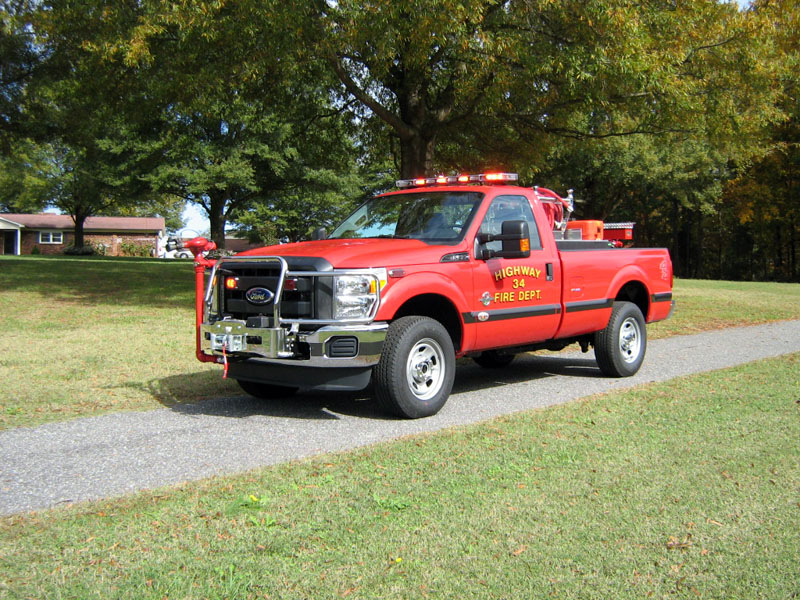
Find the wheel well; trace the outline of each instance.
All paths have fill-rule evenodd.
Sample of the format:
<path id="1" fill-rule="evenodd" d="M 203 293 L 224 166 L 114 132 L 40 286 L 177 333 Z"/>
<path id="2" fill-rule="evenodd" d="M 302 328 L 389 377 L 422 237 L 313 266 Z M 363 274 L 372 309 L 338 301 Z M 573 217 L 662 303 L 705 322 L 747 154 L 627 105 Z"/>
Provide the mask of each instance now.
<path id="1" fill-rule="evenodd" d="M 636 281 L 632 281 L 627 283 L 620 289 L 615 298 L 616 301 L 628 301 L 637 305 L 641 311 L 646 321 L 649 310 L 649 296 L 646 287 L 640 282 Z"/>
<path id="2" fill-rule="evenodd" d="M 460 316 L 453 304 L 445 297 L 435 294 L 424 294 L 407 300 L 396 312 L 393 319 L 414 315 L 425 316 L 438 321 L 444 326 L 452 339 L 454 348 L 458 351 L 461 347 L 463 335 Z"/>

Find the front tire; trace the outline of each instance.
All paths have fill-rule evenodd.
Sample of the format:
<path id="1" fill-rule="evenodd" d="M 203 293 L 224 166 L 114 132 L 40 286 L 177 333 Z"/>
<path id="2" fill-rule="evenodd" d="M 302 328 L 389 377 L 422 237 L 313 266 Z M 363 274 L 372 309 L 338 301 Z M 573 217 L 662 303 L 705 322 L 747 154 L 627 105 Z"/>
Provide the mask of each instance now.
<path id="1" fill-rule="evenodd" d="M 266 399 L 275 399 L 288 397 L 294 395 L 298 390 L 297 388 L 270 384 L 253 382 L 244 380 L 237 380 L 237 382 L 246 393 L 257 398 Z"/>
<path id="2" fill-rule="evenodd" d="M 442 408 L 451 392 L 455 374 L 455 355 L 452 341 L 447 331 L 439 322 L 427 317 L 411 316 L 398 319 L 390 325 L 379 362 L 372 373 L 376 401 L 383 410 L 398 416 L 412 419 L 434 415 Z"/>
<path id="3" fill-rule="evenodd" d="M 630 302 L 614 302 L 611 317 L 606 328 L 596 333 L 594 343 L 596 360 L 603 374 L 610 377 L 628 377 L 634 375 L 640 368 L 646 353 L 647 336 L 644 318 L 638 306 Z"/>

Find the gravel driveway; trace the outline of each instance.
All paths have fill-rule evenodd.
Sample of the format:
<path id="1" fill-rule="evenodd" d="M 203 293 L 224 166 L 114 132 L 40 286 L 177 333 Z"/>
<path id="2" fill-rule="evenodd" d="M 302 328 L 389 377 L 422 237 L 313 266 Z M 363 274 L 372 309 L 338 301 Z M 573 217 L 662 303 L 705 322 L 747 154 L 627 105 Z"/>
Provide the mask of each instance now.
<path id="1" fill-rule="evenodd" d="M 539 357 L 525 354 L 506 370 L 487 371 L 463 360 L 459 365 L 452 397 L 437 416 L 414 421 L 389 420 L 376 411 L 371 401 L 358 395 L 309 394 L 278 402 L 264 402 L 240 395 L 147 412 L 121 413 L 0 432 L 0 514 L 42 509 L 66 503 L 103 498 L 214 475 L 236 472 L 326 452 L 342 450 L 412 434 L 480 421 L 504 414 L 562 403 L 592 394 L 722 368 L 777 355 L 800 351 L 800 320 L 732 329 L 650 342 L 643 368 L 635 377 L 621 380 L 601 377 L 591 353 Z"/>

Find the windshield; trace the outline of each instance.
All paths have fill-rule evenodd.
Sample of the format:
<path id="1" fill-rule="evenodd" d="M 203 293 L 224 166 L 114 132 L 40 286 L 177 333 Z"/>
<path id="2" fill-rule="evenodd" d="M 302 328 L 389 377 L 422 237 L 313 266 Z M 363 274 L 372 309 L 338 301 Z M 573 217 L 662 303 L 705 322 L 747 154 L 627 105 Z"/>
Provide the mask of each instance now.
<path id="1" fill-rule="evenodd" d="M 431 191 L 425 192 L 376 197 L 366 202 L 330 234 L 329 239 L 378 238 L 401 238 L 448 244 L 460 241 L 483 197 L 481 192 L 461 192 Z"/>

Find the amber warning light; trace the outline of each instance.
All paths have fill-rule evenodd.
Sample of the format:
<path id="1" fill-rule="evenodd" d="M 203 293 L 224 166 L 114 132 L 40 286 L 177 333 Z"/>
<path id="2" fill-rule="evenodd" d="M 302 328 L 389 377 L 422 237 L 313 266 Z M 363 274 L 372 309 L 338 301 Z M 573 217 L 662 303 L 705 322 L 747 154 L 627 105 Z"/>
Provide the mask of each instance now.
<path id="1" fill-rule="evenodd" d="M 228 277 L 225 281 L 225 285 L 226 289 L 232 290 L 237 288 L 237 278 L 233 277 Z"/>
<path id="2" fill-rule="evenodd" d="M 395 185 L 399 188 L 442 185 L 491 183 L 495 184 L 502 183 L 509 183 L 518 181 L 518 173 L 482 173 L 480 174 L 465 174 L 449 176 L 441 175 L 434 177 L 397 180 Z"/>

